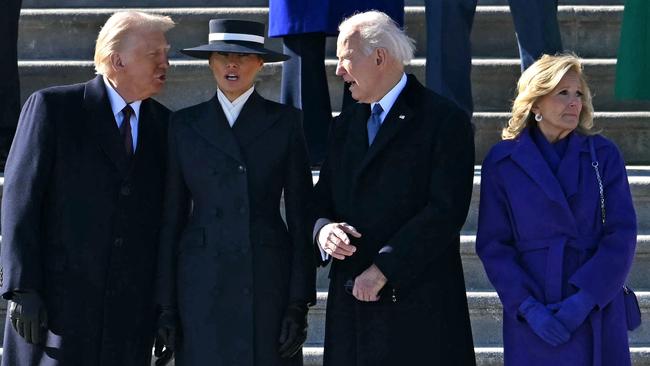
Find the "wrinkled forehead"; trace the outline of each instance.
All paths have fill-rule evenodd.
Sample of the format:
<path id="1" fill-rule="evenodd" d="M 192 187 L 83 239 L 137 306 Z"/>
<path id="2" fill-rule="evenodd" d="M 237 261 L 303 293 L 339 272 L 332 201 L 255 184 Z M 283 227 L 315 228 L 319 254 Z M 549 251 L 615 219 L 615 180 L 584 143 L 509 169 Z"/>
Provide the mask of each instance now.
<path id="1" fill-rule="evenodd" d="M 350 31 L 340 33 L 337 39 L 337 56 L 341 56 L 338 54 L 349 53 L 360 45 L 361 39 L 359 32 L 355 30 L 348 30 Z"/>
<path id="2" fill-rule="evenodd" d="M 122 49 L 125 50 L 131 48 L 160 49 L 169 49 L 170 47 L 163 31 L 155 28 L 143 26 L 131 29 L 125 32 L 122 37 Z"/>

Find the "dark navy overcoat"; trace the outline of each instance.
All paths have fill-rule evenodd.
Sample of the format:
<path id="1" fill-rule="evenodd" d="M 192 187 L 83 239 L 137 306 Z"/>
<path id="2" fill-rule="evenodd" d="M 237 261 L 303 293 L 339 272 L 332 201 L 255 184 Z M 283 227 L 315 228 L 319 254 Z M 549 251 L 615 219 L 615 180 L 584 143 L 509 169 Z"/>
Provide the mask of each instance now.
<path id="1" fill-rule="evenodd" d="M 143 100 L 140 109 L 137 146 L 133 160 L 129 164 L 101 75 L 86 83 L 46 89 L 35 93 L 25 103 L 6 167 L 2 205 L 2 295 L 17 289 L 33 289 L 43 297 L 49 320 L 48 336 L 45 347 L 27 344 L 7 322 L 3 346 L 2 366 L 65 366 L 72 365 L 95 366 L 146 366 L 150 363 L 155 324 L 154 288 L 159 229 L 162 206 L 168 110 L 152 99 Z"/>
<path id="2" fill-rule="evenodd" d="M 179 308 L 182 337 L 177 353 L 176 366 L 293 366 L 302 365 L 302 353 L 290 359 L 281 359 L 278 352 L 281 320 L 289 302 L 315 303 L 315 267 L 307 210 L 312 184 L 300 113 L 297 109 L 267 100 L 254 92 L 246 102 L 239 116 L 231 128 L 216 97 L 172 114 L 169 135 L 169 163 L 161 244 L 160 302 Z M 281 216 L 281 197 L 283 193 L 286 212 L 286 225 Z"/>
<path id="3" fill-rule="evenodd" d="M 333 35 L 338 34 L 338 25 L 343 19 L 356 13 L 376 9 L 384 12 L 402 26 L 404 18 L 404 0 L 398 0 L 281 0 L 269 0 L 269 36 L 274 37 L 315 32 L 321 32 Z"/>
<path id="4" fill-rule="evenodd" d="M 531 137 L 530 131 L 526 128 L 516 139 L 503 141 L 494 146 L 484 161 L 481 176 L 481 194 L 477 240 L 477 252 L 503 304 L 505 365 L 630 365 L 627 334 L 622 289 L 631 266 L 636 244 L 636 219 L 624 163 L 616 145 L 600 135 L 592 136 L 604 186 L 606 214 L 606 225 L 602 224 L 598 185 L 589 150 L 588 137 L 576 132 L 570 134 L 566 153 L 554 175 Z M 557 303 L 579 290 L 586 291 L 597 303 L 597 307 L 565 344 L 553 348 L 534 334 L 526 322 L 517 317 L 517 309 L 524 300 L 530 296 L 545 304 Z"/>

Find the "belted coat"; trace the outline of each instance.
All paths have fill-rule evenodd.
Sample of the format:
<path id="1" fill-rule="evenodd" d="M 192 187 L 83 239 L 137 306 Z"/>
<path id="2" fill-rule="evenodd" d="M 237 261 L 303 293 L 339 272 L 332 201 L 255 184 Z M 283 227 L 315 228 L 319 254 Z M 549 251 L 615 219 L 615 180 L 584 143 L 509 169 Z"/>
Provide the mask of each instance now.
<path id="1" fill-rule="evenodd" d="M 130 163 L 127 158 L 102 77 L 98 76 L 85 84 L 49 88 L 34 93 L 25 103 L 6 168 L 2 204 L 2 294 L 6 297 L 13 290 L 34 290 L 43 298 L 49 321 L 48 334 L 45 347 L 27 344 L 7 321 L 3 346 L 2 364 L 9 366 L 81 365 L 88 366 L 149 366 L 155 328 L 155 275 L 159 228 L 161 217 L 167 134 L 168 109 L 151 99 L 144 100 L 140 107 L 137 148 Z"/>
<path id="2" fill-rule="evenodd" d="M 567 149 L 556 173 L 552 172 L 532 138 L 529 129 L 525 129 L 516 139 L 503 141 L 495 145 L 484 160 L 481 175 L 481 193 L 476 250 L 503 304 L 503 329 L 505 365 L 630 365 L 630 359 L 622 289 L 631 266 L 636 246 L 636 219 L 624 163 L 620 153 L 614 144 L 600 135 L 588 137 L 577 132 L 570 133 Z M 544 304 L 554 304 L 579 291 L 586 291 L 598 304 L 587 319 L 572 335 L 568 342 L 557 347 L 550 346 L 535 334 L 524 320 L 517 315 L 519 305 L 530 296 Z M 602 224 L 599 188 L 587 140 L 592 138 L 604 188 L 606 223 Z"/>
<path id="3" fill-rule="evenodd" d="M 301 122 L 301 113 L 297 109 L 270 101 L 253 91 L 231 129 L 216 95 L 209 101 L 172 113 L 169 136 L 169 161 L 161 245 L 159 287 L 161 304 L 177 307 L 180 315 L 181 340 L 176 357 L 176 365 L 183 366 L 254 366 L 302 365 L 302 353 L 288 360 L 280 358 L 278 352 L 281 320 L 289 302 L 315 303 L 315 268 L 307 209 L 312 187 L 311 175 Z M 281 216 L 281 197 L 284 191 L 286 225 Z"/>

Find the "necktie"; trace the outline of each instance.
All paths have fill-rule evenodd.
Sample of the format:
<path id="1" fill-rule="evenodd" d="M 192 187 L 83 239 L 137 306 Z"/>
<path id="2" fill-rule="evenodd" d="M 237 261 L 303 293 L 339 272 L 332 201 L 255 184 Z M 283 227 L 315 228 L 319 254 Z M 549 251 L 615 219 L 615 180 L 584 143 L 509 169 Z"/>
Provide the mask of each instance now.
<path id="1" fill-rule="evenodd" d="M 133 142 L 131 130 L 130 119 L 134 112 L 131 106 L 127 104 L 122 110 L 123 117 L 121 126 L 120 127 L 120 133 L 122 137 L 124 142 L 124 146 L 126 154 L 129 159 L 133 156 Z"/>
<path id="2" fill-rule="evenodd" d="M 368 142 L 370 147 L 373 142 L 381 125 L 381 121 L 380 117 L 383 109 L 379 103 L 376 103 L 373 108 L 369 119 L 367 123 Z"/>

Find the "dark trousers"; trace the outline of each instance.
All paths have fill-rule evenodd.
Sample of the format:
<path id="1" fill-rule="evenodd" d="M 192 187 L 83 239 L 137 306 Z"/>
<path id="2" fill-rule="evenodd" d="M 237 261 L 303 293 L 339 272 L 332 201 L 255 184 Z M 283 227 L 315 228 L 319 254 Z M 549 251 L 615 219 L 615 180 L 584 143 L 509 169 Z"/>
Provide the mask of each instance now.
<path id="1" fill-rule="evenodd" d="M 0 103 L 0 170 L 4 171 L 4 166 L 15 132 L 20 110 L 20 90 L 17 57 L 18 24 L 22 0 L 4 0 L 0 8 Z"/>
<path id="2" fill-rule="evenodd" d="M 477 0 L 425 0 L 427 24 L 427 55 L 426 72 L 427 86 L 438 93 L 452 100 L 470 115 L 473 113 L 473 106 L 471 88 L 471 55 L 470 36 Z M 562 50 L 561 36 L 557 19 L 557 0 L 509 0 L 510 9 L 512 14 L 520 52 L 522 72 L 543 54 L 554 54 Z"/>
<path id="3" fill-rule="evenodd" d="M 325 158 L 327 147 L 327 138 L 332 117 L 332 109 L 325 66 L 325 49 L 326 33 L 307 33 L 283 37 L 284 53 L 292 57 L 283 64 L 281 91 L 281 102 L 303 110 L 303 125 L 310 156 L 310 164 L 319 165 Z M 348 89 L 341 80 L 343 91 L 343 107 L 353 102 Z"/>

